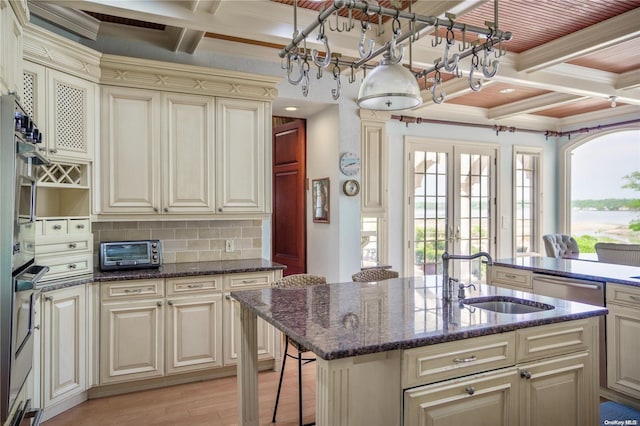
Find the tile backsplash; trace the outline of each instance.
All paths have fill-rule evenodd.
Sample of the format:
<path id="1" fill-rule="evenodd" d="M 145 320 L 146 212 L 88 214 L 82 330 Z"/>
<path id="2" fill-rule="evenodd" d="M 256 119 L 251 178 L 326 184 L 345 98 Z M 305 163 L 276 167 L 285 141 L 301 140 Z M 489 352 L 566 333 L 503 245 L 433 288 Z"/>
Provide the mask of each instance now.
<path id="1" fill-rule="evenodd" d="M 258 258 L 262 258 L 262 220 L 242 220 L 206 221 L 142 221 L 120 222 L 92 222 L 92 231 L 94 239 L 94 264 L 98 265 L 99 242 L 104 241 L 137 240 L 157 239 L 161 241 L 163 249 L 163 263 L 176 263 L 205 261 Z M 234 252 L 225 252 L 225 240 L 233 240 Z"/>

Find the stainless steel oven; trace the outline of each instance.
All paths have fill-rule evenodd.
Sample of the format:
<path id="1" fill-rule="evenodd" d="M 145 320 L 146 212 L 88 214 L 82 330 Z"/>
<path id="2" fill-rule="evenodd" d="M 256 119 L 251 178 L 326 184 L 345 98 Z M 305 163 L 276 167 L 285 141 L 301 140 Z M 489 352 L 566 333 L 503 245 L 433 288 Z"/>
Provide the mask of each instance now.
<path id="1" fill-rule="evenodd" d="M 20 424 L 23 417 L 34 411 L 29 402 L 19 397 L 32 368 L 34 340 L 33 334 L 35 307 L 38 299 L 37 282 L 49 268 L 34 264 L 35 250 L 36 184 L 36 169 L 39 165 L 48 164 L 48 160 L 39 153 L 36 144 L 42 141 L 42 136 L 35 123 L 20 106 L 14 95 L 0 96 L 0 200 L 0 253 L 0 424 Z M 9 415 L 12 411 L 17 414 L 9 420 Z"/>

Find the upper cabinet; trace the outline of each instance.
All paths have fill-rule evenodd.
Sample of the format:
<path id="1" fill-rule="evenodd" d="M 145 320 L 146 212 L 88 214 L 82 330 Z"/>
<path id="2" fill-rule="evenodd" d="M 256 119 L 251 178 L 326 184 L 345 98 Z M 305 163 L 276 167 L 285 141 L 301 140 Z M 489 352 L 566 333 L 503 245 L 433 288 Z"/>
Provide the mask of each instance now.
<path id="1" fill-rule="evenodd" d="M 24 61 L 23 68 L 23 106 L 36 120 L 44 136 L 40 150 L 53 160 L 72 160 L 93 161 L 95 121 L 96 84 L 78 77 L 28 61 Z"/>
<path id="2" fill-rule="evenodd" d="M 214 212 L 213 170 L 214 164 L 214 103 L 211 97 L 186 94 L 164 93 L 152 90 L 105 86 L 102 90 L 102 135 L 101 139 L 102 179 L 102 214 L 209 214 Z"/>
<path id="3" fill-rule="evenodd" d="M 230 214 L 238 217 L 257 218 L 269 213 L 271 200 L 270 168 L 271 162 L 271 101 L 276 96 L 275 87 L 278 79 L 250 74 L 116 56 L 104 55 L 101 62 L 102 104 L 101 118 L 100 169 L 95 181 L 101 181 L 101 187 L 95 200 L 95 211 L 98 219 L 110 220 L 117 218 L 141 220 L 176 217 L 201 218 Z"/>
<path id="4" fill-rule="evenodd" d="M 222 213 L 247 212 L 268 212 L 271 207 L 265 204 L 266 194 L 270 192 L 270 180 L 265 178 L 265 144 L 265 138 L 270 137 L 270 128 L 271 116 L 266 114 L 271 109 L 266 106 L 265 102 L 246 100 L 217 98 L 217 135 L 216 139 L 217 149 L 217 172 L 216 176 L 217 190 L 217 212 Z"/>
<path id="5" fill-rule="evenodd" d="M 22 63 L 16 59 L 21 57 L 23 41 L 23 26 L 29 21 L 29 16 L 26 0 L 0 0 L 0 96 L 12 92 L 17 94 L 21 93 L 22 80 L 21 75 Z"/>

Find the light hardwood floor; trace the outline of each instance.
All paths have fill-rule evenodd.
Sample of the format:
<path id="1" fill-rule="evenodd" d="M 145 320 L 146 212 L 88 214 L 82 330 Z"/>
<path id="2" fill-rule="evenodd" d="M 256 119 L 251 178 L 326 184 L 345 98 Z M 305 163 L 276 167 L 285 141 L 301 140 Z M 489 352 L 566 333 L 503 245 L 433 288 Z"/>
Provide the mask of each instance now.
<path id="1" fill-rule="evenodd" d="M 43 423 L 42 426 L 77 426 L 134 425 L 139 426 L 152 425 L 225 426 L 238 425 L 236 377 L 224 378 L 139 392 L 89 400 Z M 297 370 L 295 361 L 290 358 L 287 362 L 276 423 L 271 423 L 273 406 L 275 402 L 279 373 L 268 371 L 259 373 L 260 425 L 298 425 L 297 384 Z M 303 411 L 305 424 L 315 420 L 315 387 L 316 367 L 314 362 L 303 367 Z"/>

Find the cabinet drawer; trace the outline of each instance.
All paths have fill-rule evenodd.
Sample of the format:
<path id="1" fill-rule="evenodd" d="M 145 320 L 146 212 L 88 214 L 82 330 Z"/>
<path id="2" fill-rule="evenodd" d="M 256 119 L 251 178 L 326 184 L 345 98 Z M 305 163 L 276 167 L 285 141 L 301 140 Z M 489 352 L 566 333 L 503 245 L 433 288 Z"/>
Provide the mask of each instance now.
<path id="1" fill-rule="evenodd" d="M 503 286 L 510 288 L 515 288 L 532 289 L 532 275 L 531 271 L 520 270 L 515 268 L 508 268 L 496 266 L 491 266 L 491 273 L 492 285 Z"/>
<path id="2" fill-rule="evenodd" d="M 49 220 L 37 221 L 36 228 L 36 232 L 42 235 L 50 236 L 51 235 L 63 235 L 67 234 L 68 227 L 67 226 L 67 219 L 59 219 L 57 220 Z"/>
<path id="3" fill-rule="evenodd" d="M 267 272 L 240 274 L 231 274 L 226 276 L 225 290 L 234 290 L 250 288 L 260 288 L 269 287 L 273 281 L 274 277 L 273 272 L 269 271 Z"/>
<path id="4" fill-rule="evenodd" d="M 406 350 L 403 354 L 403 388 L 407 388 L 420 385 L 503 367 L 515 365 L 515 333 L 510 332 L 501 334 L 480 337 Z"/>
<path id="5" fill-rule="evenodd" d="M 151 280 L 131 280 L 114 282 L 101 284 L 101 300 L 138 299 L 161 297 L 164 296 L 164 279 L 153 279 Z"/>
<path id="6" fill-rule="evenodd" d="M 197 293 L 210 293 L 213 291 L 221 291 L 222 287 L 221 280 L 222 282 L 222 276 L 198 276 L 200 277 L 177 278 L 166 279 L 166 289 L 167 295 L 175 295 Z"/>
<path id="7" fill-rule="evenodd" d="M 40 265 L 45 265 L 49 267 L 49 272 L 46 273 L 42 279 L 42 281 L 46 281 L 63 278 L 68 276 L 72 276 L 89 273 L 93 272 L 93 254 L 84 252 L 83 254 L 61 255 L 45 255 L 37 258 L 36 263 Z"/>
<path id="8" fill-rule="evenodd" d="M 606 295 L 607 303 L 619 303 L 640 308 L 640 287 L 637 287 L 625 285 L 621 285 L 606 283 Z"/>
<path id="9" fill-rule="evenodd" d="M 84 251 L 89 252 L 93 252 L 92 239 L 91 234 L 86 234 L 84 235 L 79 235 L 76 237 L 63 237 L 43 238 L 39 239 L 36 245 L 36 251 L 35 249 L 36 256 L 46 254 L 60 254 L 64 252 L 71 254 Z"/>
<path id="10" fill-rule="evenodd" d="M 518 362 L 528 361 L 588 349 L 590 344 L 597 345 L 597 343 L 592 341 L 594 332 L 593 327 L 594 322 L 590 322 L 586 320 L 579 320 L 524 329 L 517 330 L 517 353 L 516 357 Z"/>
<path id="11" fill-rule="evenodd" d="M 68 223 L 68 233 L 70 234 L 87 233 L 91 233 L 90 223 L 90 219 L 70 219 Z"/>

